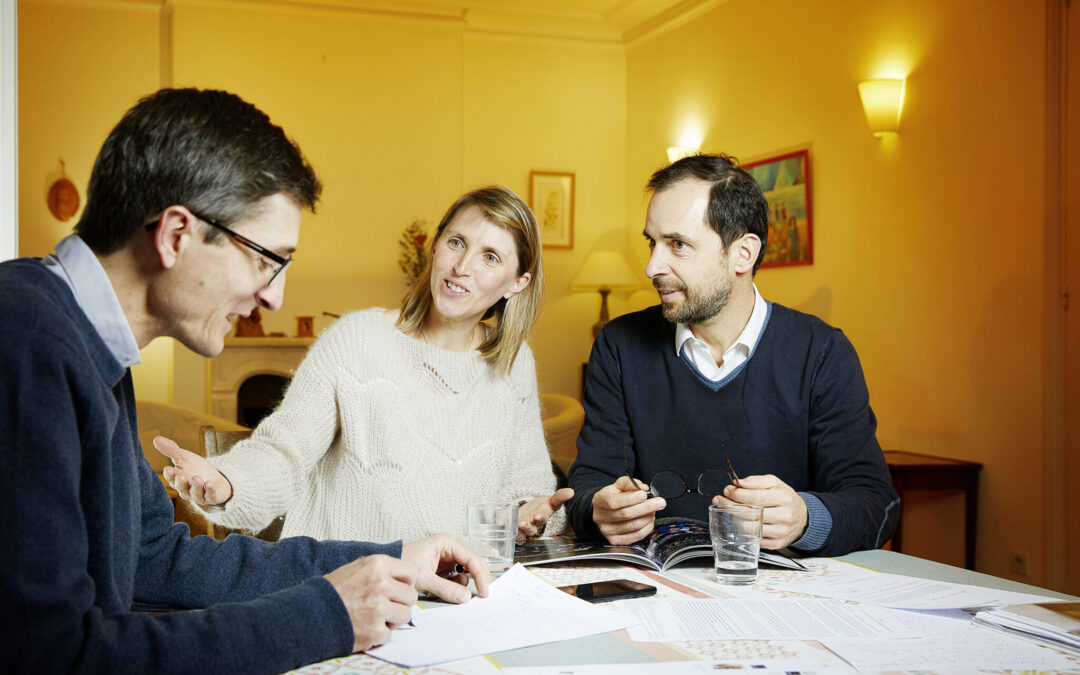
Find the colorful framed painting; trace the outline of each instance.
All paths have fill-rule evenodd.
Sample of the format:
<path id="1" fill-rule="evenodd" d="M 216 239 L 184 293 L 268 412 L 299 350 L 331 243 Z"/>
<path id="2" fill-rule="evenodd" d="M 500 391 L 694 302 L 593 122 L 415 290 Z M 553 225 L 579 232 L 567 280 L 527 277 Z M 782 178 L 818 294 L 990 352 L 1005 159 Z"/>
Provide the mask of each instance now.
<path id="1" fill-rule="evenodd" d="M 773 267 L 812 264 L 813 256 L 809 150 L 803 149 L 793 152 L 745 164 L 743 168 L 754 177 L 761 187 L 770 207 L 766 251 L 761 267 Z"/>
<path id="2" fill-rule="evenodd" d="M 538 222 L 543 247 L 569 249 L 573 248 L 574 180 L 574 173 L 564 172 L 530 171 L 530 205 Z"/>

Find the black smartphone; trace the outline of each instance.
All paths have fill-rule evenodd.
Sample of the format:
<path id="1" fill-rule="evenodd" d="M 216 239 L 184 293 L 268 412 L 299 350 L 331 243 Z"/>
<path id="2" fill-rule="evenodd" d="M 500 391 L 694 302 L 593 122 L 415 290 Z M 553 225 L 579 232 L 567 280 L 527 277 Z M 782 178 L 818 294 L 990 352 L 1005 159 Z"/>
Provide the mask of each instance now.
<path id="1" fill-rule="evenodd" d="M 605 602 L 624 599 L 646 597 L 656 595 L 656 587 L 624 579 L 558 587 L 560 590 L 583 600 L 594 603 Z"/>

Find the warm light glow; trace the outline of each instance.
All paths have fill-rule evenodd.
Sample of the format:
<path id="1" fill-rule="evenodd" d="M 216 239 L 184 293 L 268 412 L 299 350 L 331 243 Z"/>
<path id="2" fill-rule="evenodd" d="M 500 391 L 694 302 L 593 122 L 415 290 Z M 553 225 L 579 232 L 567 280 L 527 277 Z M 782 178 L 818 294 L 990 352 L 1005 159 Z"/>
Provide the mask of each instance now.
<path id="1" fill-rule="evenodd" d="M 680 146 L 693 149 L 695 152 L 700 148 L 704 138 L 704 132 L 698 123 L 687 122 L 679 136 L 677 141 Z"/>
<path id="2" fill-rule="evenodd" d="M 705 136 L 705 127 L 700 114 L 692 110 L 685 110 L 677 114 L 678 121 L 676 132 L 675 144 L 667 148 L 668 162 L 674 162 L 684 157 L 697 153 L 701 147 Z"/>
<path id="3" fill-rule="evenodd" d="M 874 136 L 882 136 L 886 133 L 896 133 L 898 129 L 903 104 L 905 88 L 905 79 L 876 79 L 864 81 L 859 84 L 859 90 L 865 112 L 869 125 Z"/>
<path id="4" fill-rule="evenodd" d="M 669 146 L 667 149 L 668 162 L 674 162 L 684 157 L 695 154 L 698 151 L 694 148 L 681 146 Z"/>
<path id="5" fill-rule="evenodd" d="M 641 288 L 642 276 L 634 273 L 623 255 L 615 251 L 593 251 L 586 258 L 572 279 L 569 290 L 576 291 L 592 291 L 601 289 L 612 290 L 627 290 Z"/>

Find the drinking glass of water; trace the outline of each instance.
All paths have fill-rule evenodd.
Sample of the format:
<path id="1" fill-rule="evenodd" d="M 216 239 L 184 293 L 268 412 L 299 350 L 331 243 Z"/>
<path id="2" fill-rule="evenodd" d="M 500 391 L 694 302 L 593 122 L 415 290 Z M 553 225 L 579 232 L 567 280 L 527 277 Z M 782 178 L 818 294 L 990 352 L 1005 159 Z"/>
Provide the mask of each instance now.
<path id="1" fill-rule="evenodd" d="M 747 585 L 756 582 L 758 567 L 758 557 L 760 549 L 764 508 L 760 506 L 741 504 L 731 505 L 709 505 L 710 534 L 714 553 L 716 581 L 733 585 Z"/>
<path id="2" fill-rule="evenodd" d="M 467 529 L 470 549 L 485 559 L 493 576 L 497 576 L 507 570 L 512 565 L 518 525 L 518 505 L 514 503 L 491 502 L 467 505 Z"/>

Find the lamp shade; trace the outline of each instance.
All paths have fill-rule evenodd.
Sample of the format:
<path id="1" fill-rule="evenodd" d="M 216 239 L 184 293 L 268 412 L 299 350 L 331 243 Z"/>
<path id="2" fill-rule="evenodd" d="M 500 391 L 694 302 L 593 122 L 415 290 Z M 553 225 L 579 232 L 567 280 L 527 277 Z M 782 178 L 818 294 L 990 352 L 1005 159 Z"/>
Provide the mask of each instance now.
<path id="1" fill-rule="evenodd" d="M 859 90 L 867 120 L 874 136 L 881 136 L 885 133 L 892 132 L 897 132 L 903 104 L 905 85 L 904 79 L 877 79 L 864 81 L 859 84 Z"/>
<path id="2" fill-rule="evenodd" d="M 629 290 L 642 287 L 640 275 L 635 275 L 623 255 L 614 251 L 592 251 L 585 259 L 571 281 L 569 289 L 573 291 L 614 290 Z"/>

